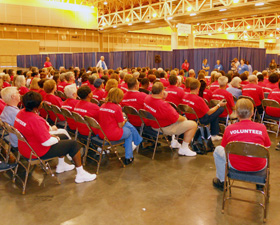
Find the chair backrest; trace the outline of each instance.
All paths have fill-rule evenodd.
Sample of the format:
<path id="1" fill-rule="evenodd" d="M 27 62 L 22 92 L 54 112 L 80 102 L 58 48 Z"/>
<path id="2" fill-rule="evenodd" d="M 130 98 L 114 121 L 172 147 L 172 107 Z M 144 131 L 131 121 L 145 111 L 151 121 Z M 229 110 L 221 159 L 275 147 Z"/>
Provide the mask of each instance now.
<path id="1" fill-rule="evenodd" d="M 172 102 L 168 102 L 177 112 L 178 110 L 178 109 L 176 105 Z"/>
<path id="2" fill-rule="evenodd" d="M 209 105 L 209 103 L 207 99 L 203 98 L 205 102 L 207 105 L 208 107 Z"/>
<path id="3" fill-rule="evenodd" d="M 106 102 L 105 100 L 100 100 L 99 102 L 100 106 Z"/>
<path id="4" fill-rule="evenodd" d="M 183 104 L 179 104 L 178 107 L 178 109 L 181 113 L 186 114 L 186 113 L 195 115 L 197 120 L 199 121 L 199 119 L 194 109 L 188 105 Z"/>
<path id="5" fill-rule="evenodd" d="M 66 94 L 61 91 L 57 91 L 57 96 L 64 100 L 67 99 L 67 96 L 65 95 Z"/>
<path id="6" fill-rule="evenodd" d="M 52 106 L 48 104 L 45 102 L 43 102 L 42 105 L 44 109 L 48 112 L 52 111 Z"/>
<path id="7" fill-rule="evenodd" d="M 211 108 L 217 105 L 218 103 L 219 105 L 220 100 L 212 99 L 211 98 L 209 105 Z"/>
<path id="8" fill-rule="evenodd" d="M 143 121 L 139 113 L 134 107 L 130 106 L 124 106 L 123 108 L 123 112 L 127 115 L 131 115 L 139 117 L 143 124 Z"/>
<path id="9" fill-rule="evenodd" d="M 66 119 L 69 118 L 74 119 L 71 112 L 67 109 L 63 108 L 60 108 L 61 113 Z"/>
<path id="10" fill-rule="evenodd" d="M 275 100 L 268 99 L 264 99 L 263 98 L 262 103 L 263 108 L 267 107 L 267 106 L 276 108 L 280 108 L 280 104 Z M 280 118 L 280 115 L 279 116 Z"/>
<path id="11" fill-rule="evenodd" d="M 239 142 L 235 141 L 237 142 L 231 142 L 226 145 L 225 150 L 227 154 L 231 154 L 250 157 L 264 158 L 269 159 L 269 153 L 268 149 L 263 146 L 259 144 L 256 144 L 244 142 Z"/>
<path id="12" fill-rule="evenodd" d="M 72 112 L 72 115 L 74 119 L 77 123 L 81 123 L 87 125 L 88 127 L 88 124 L 84 118 L 79 114 L 75 112 Z"/>
<path id="13" fill-rule="evenodd" d="M 270 93 L 268 92 L 264 92 L 264 98 L 267 98 Z"/>
<path id="14" fill-rule="evenodd" d="M 251 101 L 253 103 L 254 107 L 256 106 L 254 101 L 252 97 L 241 95 L 241 97 L 240 95 L 238 99 L 243 99 L 241 98 L 247 99 Z"/>
<path id="15" fill-rule="evenodd" d="M 237 102 L 238 99 L 233 95 L 233 98 L 234 102 Z"/>
<path id="16" fill-rule="evenodd" d="M 149 112 L 143 109 L 140 109 L 139 111 L 139 115 L 144 119 L 150 120 L 153 121 L 157 121 L 155 117 Z"/>
<path id="17" fill-rule="evenodd" d="M 59 107 L 55 105 L 51 105 L 52 109 L 52 111 L 56 114 L 63 115 Z"/>
<path id="18" fill-rule="evenodd" d="M 99 105 L 99 101 L 96 99 L 92 98 L 91 101 L 91 103 L 93 103 L 97 105 Z"/>

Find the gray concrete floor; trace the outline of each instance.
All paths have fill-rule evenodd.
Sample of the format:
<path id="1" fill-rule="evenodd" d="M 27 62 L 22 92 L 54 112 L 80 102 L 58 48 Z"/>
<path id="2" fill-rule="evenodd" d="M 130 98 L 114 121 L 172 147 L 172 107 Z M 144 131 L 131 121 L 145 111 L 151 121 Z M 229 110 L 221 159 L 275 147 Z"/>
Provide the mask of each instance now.
<path id="1" fill-rule="evenodd" d="M 173 155 L 167 146 L 161 148 L 163 152 L 156 153 L 155 160 L 151 160 L 151 152 L 143 152 L 135 153 L 135 162 L 123 169 L 116 158 L 106 161 L 101 167 L 99 175 L 95 181 L 81 184 L 75 184 L 74 180 L 76 172 L 72 171 L 57 175 L 62 183 L 58 185 L 50 176 L 45 176 L 41 168 L 36 168 L 30 177 L 25 195 L 21 195 L 21 187 L 19 183 L 13 184 L 10 179 L 8 173 L 0 173 L 0 224 L 4 225 L 9 224 L 61 224 L 65 225 L 86 224 L 177 224 L 211 225 L 216 224 L 262 224 L 263 211 L 260 206 L 234 201 L 228 201 L 226 205 L 225 214 L 221 214 L 222 198 L 222 192 L 213 188 L 212 179 L 215 175 L 215 167 L 212 153 L 195 157 L 179 157 L 176 151 Z M 275 139 L 275 134 L 270 135 L 272 141 L 271 154 L 271 193 L 266 224 L 279 224 L 280 218 L 280 197 L 280 178 L 279 171 L 280 152 L 275 151 L 275 145 L 280 139 Z M 262 199 L 256 193 L 236 190 L 232 193 L 253 200 Z M 88 159 L 86 169 L 91 172 L 95 172 L 96 166 Z M 52 168 L 55 169 L 56 162 L 52 162 Z"/>

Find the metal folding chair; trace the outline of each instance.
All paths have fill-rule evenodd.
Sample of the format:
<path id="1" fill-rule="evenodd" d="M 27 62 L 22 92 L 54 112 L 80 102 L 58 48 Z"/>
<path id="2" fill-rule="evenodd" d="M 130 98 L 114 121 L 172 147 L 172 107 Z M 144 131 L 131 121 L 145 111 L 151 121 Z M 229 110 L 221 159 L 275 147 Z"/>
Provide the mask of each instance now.
<path id="1" fill-rule="evenodd" d="M 97 105 L 99 105 L 100 104 L 98 100 L 93 98 L 91 99 L 91 103 L 93 103 Z"/>
<path id="2" fill-rule="evenodd" d="M 13 180 L 14 183 L 15 179 L 15 176 L 17 173 L 18 168 L 19 164 L 24 168 L 26 172 L 24 181 L 18 176 L 17 176 L 20 180 L 22 182 L 23 186 L 22 194 L 25 194 L 26 188 L 27 183 L 29 175 L 31 165 L 39 164 L 44 171 L 48 174 L 55 178 L 59 185 L 60 183 L 60 182 L 57 177 L 52 171 L 50 166 L 48 162 L 55 158 L 46 159 L 44 160 L 39 157 L 35 151 L 30 145 L 22 134 L 15 128 L 6 123 L 5 124 L 6 128 L 8 132 L 16 135 L 18 139 L 18 141 L 21 141 L 25 143 L 30 149 L 30 156 L 29 158 L 21 157 L 25 159 L 26 159 L 28 163 L 26 167 L 20 160 L 21 156 L 20 151 L 19 149 L 18 154 L 16 161 L 17 165 L 15 168 Z"/>
<path id="3" fill-rule="evenodd" d="M 267 98 L 270 93 L 271 92 L 264 92 L 264 98 Z"/>
<path id="4" fill-rule="evenodd" d="M 277 131 L 272 131 L 274 130 L 267 129 L 268 132 L 274 133 L 276 134 L 276 138 L 278 137 L 280 126 L 280 114 L 279 117 L 273 117 L 266 114 L 266 108 L 268 107 L 272 107 L 278 109 L 280 109 L 280 105 L 277 101 L 268 99 L 263 99 L 262 102 L 262 106 L 264 110 L 261 119 L 261 124 L 262 122 L 265 126 L 266 125 L 270 126 L 270 128 L 275 126 L 277 127 Z"/>
<path id="5" fill-rule="evenodd" d="M 69 110 L 64 108 L 60 108 L 62 114 L 66 120 L 67 124 L 67 131 L 71 133 L 75 136 L 75 140 L 77 139 L 77 135 L 78 131 L 77 127 L 76 122 L 72 114 Z"/>
<path id="6" fill-rule="evenodd" d="M 178 107 L 172 102 L 167 102 L 175 109 L 178 113 Z"/>
<path id="7" fill-rule="evenodd" d="M 269 151 L 262 145 L 243 142 L 231 142 L 226 145 L 225 149 L 226 157 L 226 165 L 224 186 L 223 199 L 222 209 L 222 213 L 224 213 L 225 204 L 226 200 L 231 199 L 251 203 L 257 204 L 263 207 L 264 213 L 264 217 L 263 221 L 265 222 L 267 213 L 267 205 L 269 197 L 269 184 L 270 166 L 270 162 Z M 229 166 L 229 154 L 232 154 L 242 156 L 259 158 L 263 158 L 267 160 L 267 166 L 264 170 L 256 172 L 248 172 L 238 171 L 234 169 Z M 232 198 L 231 188 L 236 188 L 246 190 L 248 190 L 260 193 L 265 197 L 263 202 L 254 201 L 233 197 Z M 239 181 L 261 185 L 265 186 L 264 187 L 263 191 L 256 190 L 256 187 L 252 188 L 246 188 L 248 187 L 234 185 L 234 181 Z"/>
<path id="8" fill-rule="evenodd" d="M 107 155 L 106 149 L 107 151 L 108 149 L 115 154 L 121 163 L 121 164 L 124 168 L 125 166 L 119 155 L 118 150 L 117 152 L 117 147 L 122 145 L 124 144 L 124 140 L 114 141 L 110 141 L 107 137 L 99 123 L 93 118 L 86 116 L 84 118 L 88 124 L 91 131 L 93 134 L 94 130 L 92 129 L 96 129 L 101 131 L 104 136 L 104 139 L 102 139 L 97 136 L 93 136 L 91 139 L 92 143 L 97 146 L 103 149 L 102 150 L 99 154 L 100 154 L 97 170 L 97 174 L 98 173 L 100 166 L 102 158 L 103 152 Z"/>
<path id="9" fill-rule="evenodd" d="M 169 141 L 167 137 L 164 133 L 157 119 L 149 112 L 143 109 L 140 109 L 139 112 L 140 117 L 141 117 L 144 122 L 146 126 L 146 130 L 145 128 L 143 131 L 142 137 L 145 139 L 156 142 L 155 143 L 155 145 L 152 157 L 152 159 L 154 159 L 156 151 L 157 145 L 159 138 L 160 138 L 164 137 L 168 144 L 169 147 L 170 145 Z M 146 121 L 152 121 L 156 122 L 159 128 L 157 131 L 146 125 Z M 153 138 L 148 138 L 147 136 L 151 136 Z M 171 149 L 173 153 L 173 149 L 171 147 Z M 155 139 L 157 140 L 154 140 Z"/>
<path id="10" fill-rule="evenodd" d="M 54 114 L 55 114 L 56 118 L 55 125 L 62 128 L 66 129 L 67 127 L 67 121 L 63 114 L 62 114 L 61 110 L 58 106 L 54 105 L 51 105 L 51 109 Z M 63 121 L 60 119 L 63 118 Z"/>
<path id="11" fill-rule="evenodd" d="M 58 97 L 60 97 L 63 101 L 67 99 L 67 96 L 65 95 L 66 94 L 61 91 L 57 91 L 57 93 L 56 93 Z"/>
<path id="12" fill-rule="evenodd" d="M 187 115 L 185 114 L 190 114 L 195 115 L 196 119 L 196 123 L 197 122 L 199 126 L 205 126 L 201 124 L 199 119 L 194 109 L 188 105 L 183 104 L 179 104 L 178 107 L 178 109 L 181 113 L 186 115 L 187 118 Z"/>
<path id="13" fill-rule="evenodd" d="M 0 153 L 1 157 L 5 160 L 5 163 L 8 163 L 10 151 L 9 152 L 9 147 L 7 150 L 7 147 L 9 144 L 10 143 L 9 138 L 8 132 L 5 125 L 5 122 L 4 122 L 0 119 L 1 138 L 0 143 Z"/>
<path id="14" fill-rule="evenodd" d="M 103 104 L 107 102 L 104 100 L 99 100 L 99 106 L 103 105 Z"/>

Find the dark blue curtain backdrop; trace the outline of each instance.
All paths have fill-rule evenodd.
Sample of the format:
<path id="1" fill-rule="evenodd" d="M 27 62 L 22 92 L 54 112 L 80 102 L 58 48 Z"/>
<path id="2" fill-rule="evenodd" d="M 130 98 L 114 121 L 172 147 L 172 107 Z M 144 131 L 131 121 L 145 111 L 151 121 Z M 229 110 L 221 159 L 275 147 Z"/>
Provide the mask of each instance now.
<path id="1" fill-rule="evenodd" d="M 84 54 L 82 53 L 74 53 L 73 56 L 73 66 L 76 67 L 83 68 L 84 66 Z"/>
<path id="2" fill-rule="evenodd" d="M 69 67 L 73 66 L 73 54 L 64 54 L 64 65 L 66 69 L 69 69 Z"/>
<path id="3" fill-rule="evenodd" d="M 219 59 L 224 68 L 225 73 L 230 69 L 230 61 L 236 57 L 239 59 L 244 58 L 251 63 L 253 70 L 262 70 L 268 67 L 269 62 L 274 58 L 277 63 L 280 63 L 280 57 L 275 54 L 266 54 L 266 49 L 253 48 L 233 47 L 231 48 L 220 48 L 198 49 L 187 49 L 168 51 L 135 51 L 101 52 L 78 53 L 70 54 L 57 54 L 27 55 L 17 56 L 17 62 L 19 67 L 26 68 L 32 66 L 37 66 L 38 68 L 42 68 L 46 58 L 48 55 L 54 68 L 59 69 L 60 66 L 65 66 L 67 69 L 71 66 L 75 66 L 87 68 L 91 66 L 95 66 L 100 59 L 101 55 L 105 57 L 105 61 L 108 67 L 115 69 L 119 67 L 143 67 L 147 66 L 151 68 L 177 68 L 181 69 L 181 66 L 186 58 L 190 64 L 190 68 L 194 69 L 196 73 L 201 69 L 203 59 L 207 59 L 211 70 L 213 70 L 217 59 Z M 160 55 L 161 59 L 161 63 L 155 63 L 155 55 Z"/>
<path id="4" fill-rule="evenodd" d="M 25 61 L 25 56 L 23 55 L 18 55 L 17 58 L 17 67 L 24 68 L 26 68 Z"/>
<path id="5" fill-rule="evenodd" d="M 40 55 L 32 55 L 30 56 L 31 60 L 31 66 L 41 68 L 44 66 L 41 66 L 41 60 L 42 56 Z"/>
<path id="6" fill-rule="evenodd" d="M 256 48 L 250 48 L 240 47 L 240 50 L 239 59 L 245 58 L 243 59 L 250 61 L 253 71 L 256 70 L 261 71 L 265 69 L 266 67 L 266 49 Z"/>
<path id="7" fill-rule="evenodd" d="M 273 58 L 278 65 L 280 62 L 278 60 L 278 55 L 276 54 L 266 54 L 266 66 L 265 64 L 266 68 L 268 68 L 270 63 Z"/>
<path id="8" fill-rule="evenodd" d="M 64 66 L 66 69 L 64 61 L 64 54 L 56 54 L 56 68 L 58 69 L 62 66 Z"/>
<path id="9" fill-rule="evenodd" d="M 96 65 L 96 53 L 94 52 L 90 52 L 92 53 L 83 53 L 84 61 L 84 68 L 87 69 L 89 67 L 95 67 Z"/>
<path id="10" fill-rule="evenodd" d="M 59 66 L 57 66 L 57 60 L 56 62 L 57 58 L 56 60 L 56 54 L 49 54 L 48 57 L 50 58 L 50 62 L 51 62 L 53 67 L 57 69 L 59 69 Z"/>

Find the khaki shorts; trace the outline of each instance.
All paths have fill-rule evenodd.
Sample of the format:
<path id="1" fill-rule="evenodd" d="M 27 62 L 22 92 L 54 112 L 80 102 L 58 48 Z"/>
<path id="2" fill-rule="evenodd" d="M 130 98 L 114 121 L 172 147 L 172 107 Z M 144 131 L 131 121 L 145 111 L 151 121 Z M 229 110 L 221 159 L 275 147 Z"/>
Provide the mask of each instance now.
<path id="1" fill-rule="evenodd" d="M 174 123 L 166 127 L 163 127 L 162 129 L 164 133 L 164 134 L 169 135 L 179 135 L 184 133 L 188 130 L 193 126 L 194 121 L 188 120 L 184 120 L 186 121 L 178 122 Z M 157 130 L 159 129 L 154 129 Z"/>

